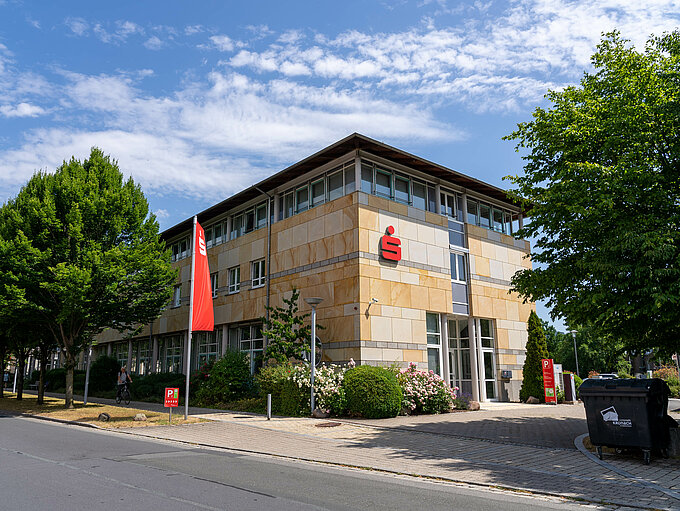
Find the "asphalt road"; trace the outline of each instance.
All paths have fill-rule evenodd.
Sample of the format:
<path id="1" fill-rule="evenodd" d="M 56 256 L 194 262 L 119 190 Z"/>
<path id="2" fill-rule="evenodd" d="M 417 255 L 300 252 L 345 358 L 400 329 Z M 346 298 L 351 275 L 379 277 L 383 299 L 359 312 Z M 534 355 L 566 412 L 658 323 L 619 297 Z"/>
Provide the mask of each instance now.
<path id="1" fill-rule="evenodd" d="M 181 510 L 201 509 L 256 510 L 347 510 L 351 509 L 392 510 L 410 506 L 431 510 L 473 510 L 582 509 L 592 507 L 545 498 L 382 474 L 212 449 L 198 448 L 175 443 L 142 439 L 119 433 L 89 429 L 32 419 L 0 415 L 0 510 L 89 510 L 136 509 Z"/>

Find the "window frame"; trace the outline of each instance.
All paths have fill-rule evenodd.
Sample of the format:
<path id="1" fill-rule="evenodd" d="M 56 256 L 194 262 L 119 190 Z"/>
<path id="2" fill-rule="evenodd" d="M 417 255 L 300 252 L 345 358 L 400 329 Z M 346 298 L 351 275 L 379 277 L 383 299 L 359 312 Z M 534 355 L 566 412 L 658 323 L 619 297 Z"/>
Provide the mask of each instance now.
<path id="1" fill-rule="evenodd" d="M 265 285 L 266 281 L 266 271 L 265 258 L 254 261 L 251 262 L 251 289 L 261 288 Z"/>
<path id="2" fill-rule="evenodd" d="M 237 265 L 228 269 L 228 294 L 235 294 L 240 292 L 241 283 L 240 272 L 240 265 Z M 232 275 L 235 277 L 232 282 Z"/>

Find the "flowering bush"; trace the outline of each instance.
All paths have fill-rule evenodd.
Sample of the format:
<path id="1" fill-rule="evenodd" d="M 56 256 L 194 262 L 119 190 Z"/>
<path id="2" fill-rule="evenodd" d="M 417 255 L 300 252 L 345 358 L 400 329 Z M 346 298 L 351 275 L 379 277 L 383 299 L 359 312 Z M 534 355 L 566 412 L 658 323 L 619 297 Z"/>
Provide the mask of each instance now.
<path id="1" fill-rule="evenodd" d="M 271 392 L 274 410 L 287 415 L 305 415 L 310 413 L 310 369 L 308 365 L 302 364 L 287 363 L 269 366 L 260 371 L 258 379 L 263 396 Z M 334 415 L 342 415 L 345 410 L 345 394 L 342 384 L 346 368 L 332 364 L 328 365 L 322 364 L 315 372 L 315 404 L 317 408 L 329 412 Z"/>
<path id="2" fill-rule="evenodd" d="M 443 379 L 431 371 L 418 371 L 415 363 L 410 363 L 408 368 L 399 370 L 396 376 L 402 389 L 403 397 L 402 407 L 410 413 L 441 413 L 450 411 L 454 406 L 455 392 L 459 389 L 449 387 Z"/>

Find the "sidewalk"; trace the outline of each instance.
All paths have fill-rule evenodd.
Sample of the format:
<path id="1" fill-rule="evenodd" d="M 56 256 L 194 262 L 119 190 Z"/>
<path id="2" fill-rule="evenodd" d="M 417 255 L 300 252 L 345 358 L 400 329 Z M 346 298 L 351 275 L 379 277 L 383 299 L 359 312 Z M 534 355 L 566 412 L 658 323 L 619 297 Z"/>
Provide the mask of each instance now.
<path id="1" fill-rule="evenodd" d="M 474 484 L 556 495 L 635 508 L 680 509 L 680 463 L 676 460 L 654 460 L 648 467 L 640 460 L 623 456 L 608 456 L 604 464 L 597 463 L 574 448 L 574 435 L 569 438 L 570 445 L 560 437 L 567 431 L 586 430 L 582 405 L 563 405 L 559 407 L 515 405 L 508 407 L 489 407 L 478 412 L 460 412 L 436 416 L 402 417 L 379 421 L 367 421 L 296 418 L 273 418 L 270 422 L 261 416 L 230 412 L 200 414 L 215 422 L 169 427 L 154 427 L 122 430 L 131 434 L 303 460 L 365 468 Z M 494 431 L 507 432 L 491 439 Z"/>

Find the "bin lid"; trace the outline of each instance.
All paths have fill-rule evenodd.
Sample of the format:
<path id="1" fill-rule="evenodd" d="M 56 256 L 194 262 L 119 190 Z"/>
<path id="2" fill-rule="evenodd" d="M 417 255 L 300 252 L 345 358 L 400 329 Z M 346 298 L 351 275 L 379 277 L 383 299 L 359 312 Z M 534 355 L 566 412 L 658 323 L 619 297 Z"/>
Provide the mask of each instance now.
<path id="1" fill-rule="evenodd" d="M 626 395 L 630 396 L 635 395 L 642 397 L 653 394 L 663 394 L 668 391 L 666 383 L 662 379 L 654 378 L 652 379 L 588 379 L 584 380 L 579 389 L 580 396 L 610 396 L 617 395 L 621 396 Z"/>

